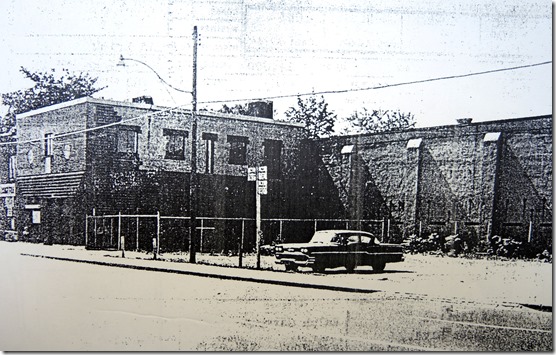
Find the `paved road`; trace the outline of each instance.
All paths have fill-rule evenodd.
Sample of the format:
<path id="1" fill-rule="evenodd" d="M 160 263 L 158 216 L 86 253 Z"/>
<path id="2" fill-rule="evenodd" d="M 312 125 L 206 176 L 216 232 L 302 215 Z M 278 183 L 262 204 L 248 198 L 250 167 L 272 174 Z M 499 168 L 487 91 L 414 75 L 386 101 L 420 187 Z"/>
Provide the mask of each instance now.
<path id="1" fill-rule="evenodd" d="M 552 350 L 552 314 L 519 307 L 489 305 L 461 300 L 450 300 L 387 292 L 355 293 L 274 285 L 114 267 L 22 256 L 18 247 L 0 243 L 0 281 L 2 285 L 0 308 L 0 349 L 5 350 L 95 350 L 99 351 L 118 350 L 242 350 L 328 350 L 339 351 L 424 350 L 499 351 Z"/>

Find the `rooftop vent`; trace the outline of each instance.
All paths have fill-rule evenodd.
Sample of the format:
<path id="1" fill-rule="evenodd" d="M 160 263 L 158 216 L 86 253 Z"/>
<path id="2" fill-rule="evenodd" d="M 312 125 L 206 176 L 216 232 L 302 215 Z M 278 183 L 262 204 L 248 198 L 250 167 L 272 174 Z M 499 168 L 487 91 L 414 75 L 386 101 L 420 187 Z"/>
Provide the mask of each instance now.
<path id="1" fill-rule="evenodd" d="M 460 118 L 456 120 L 458 124 L 462 125 L 466 125 L 471 123 L 473 119 L 474 118 Z"/>
<path id="2" fill-rule="evenodd" d="M 273 102 L 271 101 L 254 101 L 256 102 L 252 102 L 248 103 L 248 115 L 257 117 L 273 119 Z"/>
<path id="3" fill-rule="evenodd" d="M 132 98 L 132 102 L 135 103 L 143 103 L 151 105 L 155 104 L 154 103 L 153 98 L 150 96 L 139 96 L 141 97 Z"/>

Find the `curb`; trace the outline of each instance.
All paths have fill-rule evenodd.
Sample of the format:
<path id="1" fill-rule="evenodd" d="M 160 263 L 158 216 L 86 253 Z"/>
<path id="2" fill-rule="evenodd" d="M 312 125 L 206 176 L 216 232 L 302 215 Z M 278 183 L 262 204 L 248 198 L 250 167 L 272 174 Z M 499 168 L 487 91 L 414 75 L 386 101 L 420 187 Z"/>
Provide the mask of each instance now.
<path id="1" fill-rule="evenodd" d="M 25 256 L 48 259 L 81 263 L 105 266 L 148 271 L 169 273 L 211 278 L 226 280 L 243 281 L 283 286 L 297 287 L 345 292 L 370 294 L 383 291 L 367 289 L 319 284 L 313 284 L 279 280 L 257 278 L 232 275 L 223 275 L 193 271 L 181 270 L 157 267 L 149 266 L 132 265 L 117 263 L 69 258 L 65 257 L 59 257 L 36 254 L 21 253 L 20 255 Z"/>

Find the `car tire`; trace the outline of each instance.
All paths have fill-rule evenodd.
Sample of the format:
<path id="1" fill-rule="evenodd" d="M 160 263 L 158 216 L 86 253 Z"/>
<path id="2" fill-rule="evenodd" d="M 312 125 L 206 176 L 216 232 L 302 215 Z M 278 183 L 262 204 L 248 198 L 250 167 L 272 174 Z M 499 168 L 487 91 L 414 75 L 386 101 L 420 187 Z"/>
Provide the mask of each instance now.
<path id="1" fill-rule="evenodd" d="M 350 273 L 354 272 L 356 265 L 355 261 L 349 260 L 350 261 L 346 261 L 345 267 L 348 272 Z"/>
<path id="2" fill-rule="evenodd" d="M 377 272 L 381 272 L 384 271 L 386 264 L 385 262 L 376 262 L 372 264 L 373 271 Z"/>
<path id="3" fill-rule="evenodd" d="M 325 268 L 324 266 L 320 265 L 316 265 L 312 266 L 313 273 L 314 272 L 320 273 L 324 272 Z"/>
<path id="4" fill-rule="evenodd" d="M 298 267 L 297 265 L 291 264 L 285 264 L 285 270 L 288 271 L 295 271 L 293 272 L 297 271 Z"/>

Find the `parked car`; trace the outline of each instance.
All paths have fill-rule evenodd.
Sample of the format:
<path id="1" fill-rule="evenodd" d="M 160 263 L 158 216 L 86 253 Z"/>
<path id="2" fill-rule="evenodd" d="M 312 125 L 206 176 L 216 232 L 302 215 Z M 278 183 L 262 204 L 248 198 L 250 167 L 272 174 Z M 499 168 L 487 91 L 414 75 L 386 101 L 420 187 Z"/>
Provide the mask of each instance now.
<path id="1" fill-rule="evenodd" d="M 299 267 L 310 267 L 316 272 L 322 272 L 326 268 L 345 267 L 348 272 L 353 272 L 357 266 L 369 265 L 377 272 L 383 271 L 387 263 L 400 262 L 404 260 L 402 245 L 382 243 L 372 234 L 364 231 L 344 230 L 322 230 L 316 232 L 308 243 L 290 244 L 280 244 L 275 247 L 276 263 L 284 265 L 287 271 L 291 270 L 295 271 Z"/>

